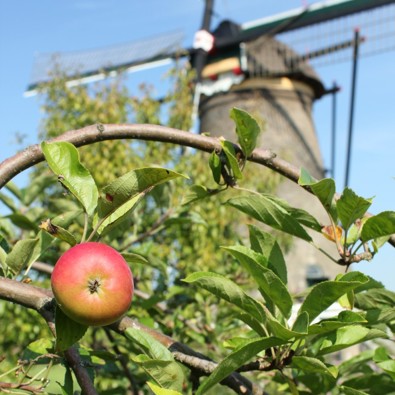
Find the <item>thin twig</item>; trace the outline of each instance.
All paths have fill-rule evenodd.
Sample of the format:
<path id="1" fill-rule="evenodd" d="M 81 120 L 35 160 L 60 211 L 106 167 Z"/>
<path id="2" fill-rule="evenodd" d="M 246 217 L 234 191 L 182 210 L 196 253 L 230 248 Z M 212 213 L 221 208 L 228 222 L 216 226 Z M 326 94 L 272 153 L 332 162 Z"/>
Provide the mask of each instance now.
<path id="1" fill-rule="evenodd" d="M 118 249 L 121 251 L 123 251 L 127 249 L 133 245 L 139 243 L 145 239 L 152 236 L 159 231 L 161 226 L 169 217 L 172 214 L 173 210 L 169 209 L 153 223 L 151 227 L 146 231 L 142 233 L 138 236 L 127 242 Z"/>
<path id="2" fill-rule="evenodd" d="M 4 393 L 9 390 L 15 390 L 17 389 L 29 392 L 29 393 L 36 394 L 43 393 L 44 389 L 40 386 L 41 387 L 36 387 L 31 385 L 23 384 L 17 384 L 5 382 L 0 382 L 0 391 L 4 389 Z"/>

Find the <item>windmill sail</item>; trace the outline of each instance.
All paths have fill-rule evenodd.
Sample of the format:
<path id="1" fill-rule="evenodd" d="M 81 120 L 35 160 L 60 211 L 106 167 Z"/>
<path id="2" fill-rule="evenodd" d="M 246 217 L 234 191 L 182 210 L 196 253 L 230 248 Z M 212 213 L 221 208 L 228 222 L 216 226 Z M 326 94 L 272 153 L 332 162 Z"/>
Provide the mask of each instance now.
<path id="1" fill-rule="evenodd" d="M 315 3 L 311 6 L 294 10 L 243 24 L 239 28 L 238 35 L 224 35 L 216 37 L 215 48 L 221 51 L 234 47 L 263 35 L 274 35 L 306 59 L 314 58 L 313 66 L 349 59 L 350 55 L 338 49 L 351 47 L 352 29 L 359 27 L 362 35 L 368 39 L 361 49 L 361 56 L 395 49 L 395 0 L 333 0 Z M 183 32 L 171 32 L 151 39 L 105 48 L 81 52 L 38 54 L 34 60 L 31 79 L 26 92 L 28 96 L 36 93 L 37 86 L 51 79 L 50 74 L 55 62 L 65 71 L 70 79 L 70 84 L 78 84 L 104 78 L 122 70 L 132 71 L 147 67 L 153 67 L 180 56 L 192 56 L 197 51 L 193 48 L 182 49 Z M 235 68 L 234 58 L 228 65 Z M 242 58 L 237 66 L 242 67 Z M 336 56 L 322 56 L 336 53 Z"/>
<path id="2" fill-rule="evenodd" d="M 366 57 L 381 53 L 395 50 L 395 2 L 391 1 L 383 5 L 378 4 L 375 8 L 364 9 L 354 13 L 341 16 L 337 18 L 326 20 L 293 30 L 287 30 L 278 34 L 277 38 L 291 47 L 301 56 L 310 59 L 314 68 L 350 60 L 352 56 L 352 52 L 350 48 L 353 44 L 354 29 L 358 29 L 363 39 L 363 45 L 360 46 L 360 57 Z M 315 52 L 320 52 L 318 56 L 313 56 Z M 357 3 L 367 3 L 362 1 Z"/>
<path id="3" fill-rule="evenodd" d="M 26 93 L 31 95 L 36 93 L 37 86 L 51 80 L 51 72 L 54 66 L 58 65 L 65 71 L 71 85 L 89 82 L 102 79 L 109 75 L 121 71 L 135 71 L 144 68 L 154 67 L 171 61 L 177 53 L 182 53 L 181 44 L 184 37 L 183 32 L 175 31 L 163 35 L 148 39 L 130 43 L 87 51 L 82 51 L 63 53 L 47 53 L 39 54 L 35 57 L 32 71 L 31 80 Z"/>

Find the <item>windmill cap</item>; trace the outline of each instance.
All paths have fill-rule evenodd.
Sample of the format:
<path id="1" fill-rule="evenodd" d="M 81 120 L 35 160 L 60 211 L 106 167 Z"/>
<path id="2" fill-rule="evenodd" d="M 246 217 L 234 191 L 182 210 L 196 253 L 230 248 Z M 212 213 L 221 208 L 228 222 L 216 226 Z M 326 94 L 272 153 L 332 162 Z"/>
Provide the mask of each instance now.
<path id="1" fill-rule="evenodd" d="M 264 35 L 256 39 L 246 43 L 246 49 L 249 78 L 258 77 L 268 78 L 273 77 L 286 77 L 303 82 L 310 86 L 313 90 L 316 98 L 320 97 L 325 93 L 325 89 L 319 77 L 311 66 L 307 62 L 304 58 L 287 45 L 268 35 Z"/>

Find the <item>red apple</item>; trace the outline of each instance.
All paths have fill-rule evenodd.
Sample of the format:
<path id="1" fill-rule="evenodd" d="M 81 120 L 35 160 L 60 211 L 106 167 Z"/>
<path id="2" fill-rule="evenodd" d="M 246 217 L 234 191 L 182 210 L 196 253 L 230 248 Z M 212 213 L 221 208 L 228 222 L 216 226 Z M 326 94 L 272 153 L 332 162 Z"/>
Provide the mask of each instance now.
<path id="1" fill-rule="evenodd" d="M 127 311 L 131 305 L 134 288 L 132 273 L 128 265 L 124 259 L 117 251 L 105 244 L 94 242 L 88 242 L 74 246 L 63 254 L 55 265 L 51 278 L 51 285 L 56 300 L 59 306 L 65 314 L 78 323 L 90 326 L 102 326 L 111 324 L 121 318 Z"/>

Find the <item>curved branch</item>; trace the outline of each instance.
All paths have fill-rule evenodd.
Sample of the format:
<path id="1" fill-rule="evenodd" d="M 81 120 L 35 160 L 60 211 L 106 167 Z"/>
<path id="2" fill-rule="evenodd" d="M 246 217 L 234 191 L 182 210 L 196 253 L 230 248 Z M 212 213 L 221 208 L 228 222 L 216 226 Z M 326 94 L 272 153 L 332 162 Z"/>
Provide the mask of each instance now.
<path id="1" fill-rule="evenodd" d="M 123 336 L 127 328 L 135 328 L 152 336 L 173 353 L 175 359 L 192 369 L 194 369 L 203 375 L 211 373 L 217 365 L 205 356 L 193 350 L 187 346 L 174 340 L 170 337 L 143 325 L 137 321 L 125 316 L 124 318 L 108 327 Z M 0 277 L 0 299 L 10 301 L 35 310 L 43 316 L 54 334 L 54 320 L 53 297 L 52 292 L 47 289 L 41 288 L 13 280 Z M 93 385 L 89 385 L 90 380 L 75 349 L 71 348 L 65 352 L 65 356 L 74 372 L 81 387 L 85 389 L 87 394 L 96 394 Z M 262 391 L 239 373 L 234 372 L 221 383 L 227 386 L 239 394 L 253 395 L 262 393 Z"/>
<path id="2" fill-rule="evenodd" d="M 66 141 L 71 143 L 78 147 L 106 140 L 127 139 L 134 139 L 170 143 L 193 148 L 207 152 L 212 152 L 221 149 L 221 144 L 217 138 L 199 135 L 159 125 L 141 124 L 99 124 L 85 127 L 81 129 L 69 131 L 55 138 L 50 140 L 50 142 L 61 141 Z M 3 161 L 0 165 L 0 189 L 16 175 L 23 171 L 44 160 L 43 154 L 39 145 L 37 144 L 29 147 L 9 158 Z M 269 167 L 291 178 L 298 177 L 299 172 L 297 168 L 284 161 L 275 158 L 277 157 L 269 150 L 256 150 L 249 160 Z"/>
<path id="3" fill-rule="evenodd" d="M 67 141 L 78 147 L 106 140 L 125 139 L 133 139 L 162 142 L 186 146 L 206 152 L 211 152 L 221 149 L 221 144 L 217 138 L 194 134 L 176 129 L 158 125 L 144 124 L 96 124 L 80 129 L 69 131 L 49 141 L 59 141 Z M 36 144 L 29 147 L 0 163 L 0 189 L 9 181 L 18 174 L 23 171 L 44 160 L 43 154 L 39 145 Z M 297 183 L 300 175 L 300 169 L 286 161 L 280 158 L 270 150 L 262 149 L 256 149 L 247 160 L 255 163 L 260 164 L 271 169 L 292 181 Z M 395 247 L 395 235 L 392 235 L 389 241 L 391 245 Z M 311 192 L 307 186 L 305 189 Z"/>

